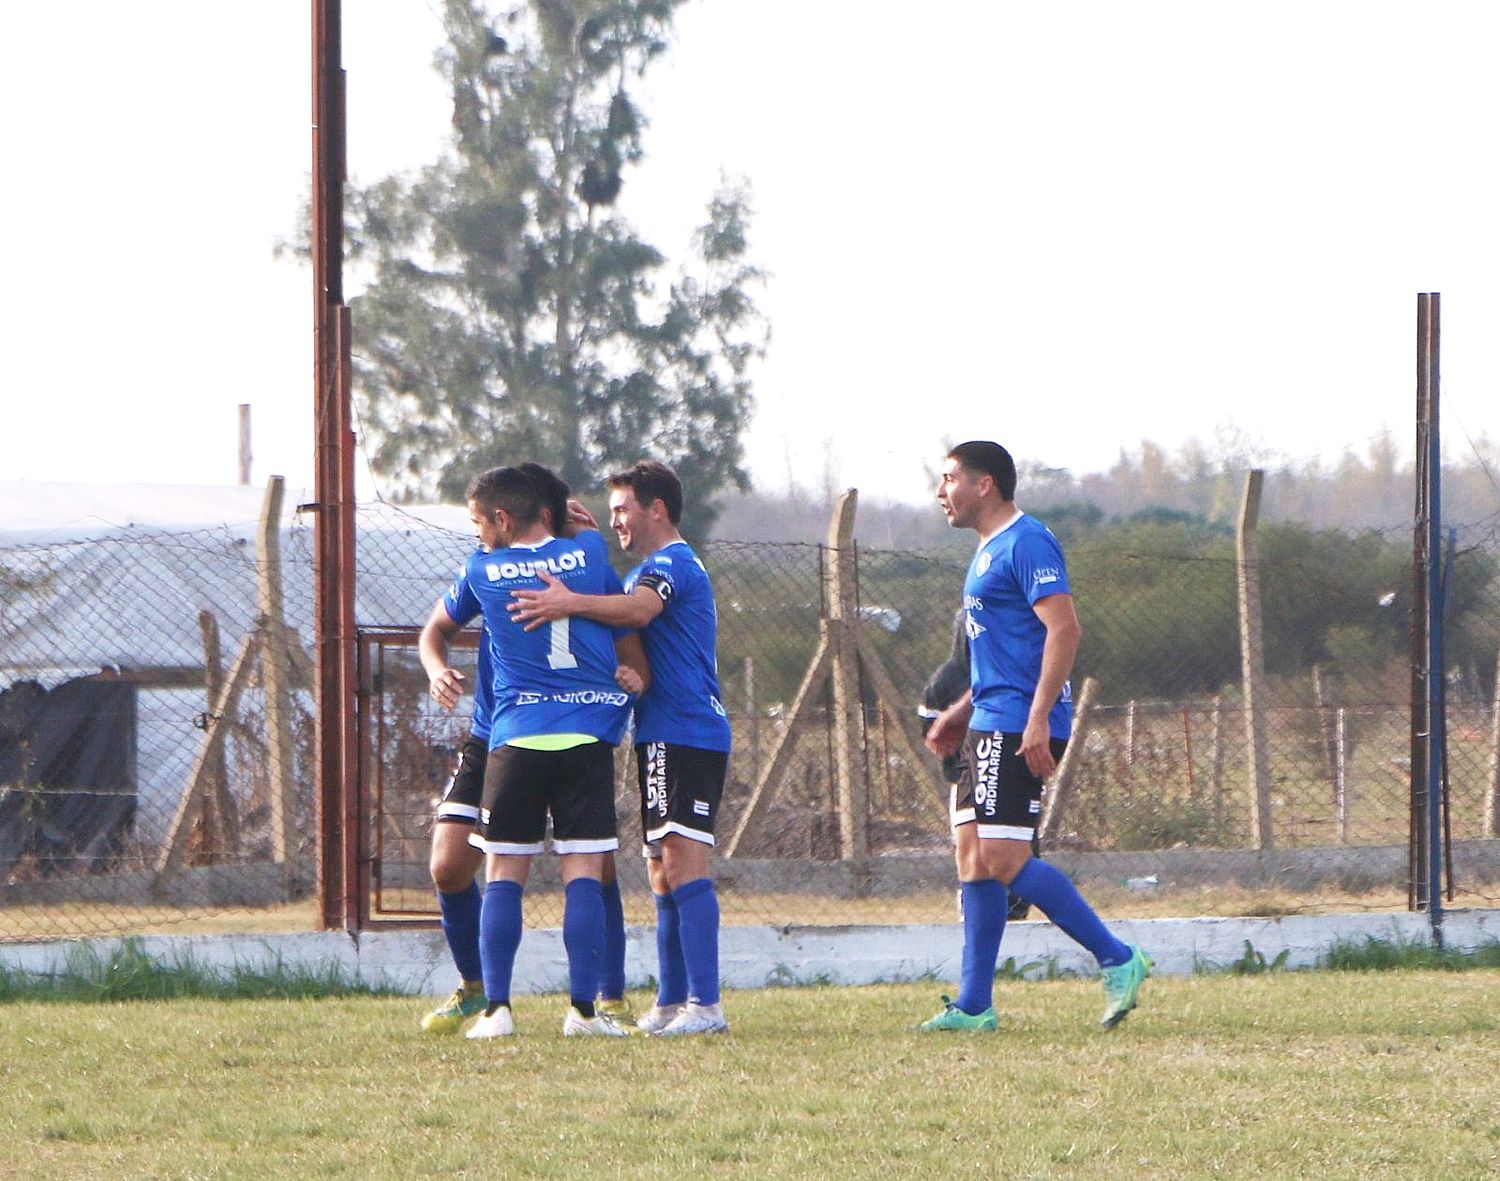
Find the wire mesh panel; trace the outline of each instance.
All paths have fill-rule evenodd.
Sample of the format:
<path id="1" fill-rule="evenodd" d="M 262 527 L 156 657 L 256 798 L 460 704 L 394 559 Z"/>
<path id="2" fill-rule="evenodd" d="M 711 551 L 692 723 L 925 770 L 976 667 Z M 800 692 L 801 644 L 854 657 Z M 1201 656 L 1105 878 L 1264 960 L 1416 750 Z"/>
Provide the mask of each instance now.
<path id="1" fill-rule="evenodd" d="M 1256 716 L 1244 704 L 1233 538 L 1222 529 L 1165 516 L 1063 535 L 1084 634 L 1073 685 L 1095 682 L 1069 781 L 1057 789 L 1046 854 L 1088 885 L 1107 914 L 1263 912 L 1405 905 L 1410 788 L 1409 539 L 1405 532 L 1348 534 L 1280 524 L 1261 531 L 1264 690 Z M 84 540 L 0 547 L 0 938 L 11 940 L 168 929 L 199 920 L 221 929 L 307 929 L 315 924 L 312 530 L 293 518 L 280 531 L 284 621 L 263 617 L 253 530 L 119 531 Z M 713 541 L 698 548 L 716 586 L 719 674 L 734 741 L 715 863 L 727 923 L 932 922 L 952 917 L 954 880 L 942 773 L 913 736 L 923 682 L 949 652 L 967 555 L 858 550 L 854 618 L 837 620 L 824 596 L 830 552 L 817 545 Z M 361 723 L 367 763 L 370 912 L 376 919 L 436 918 L 427 865 L 433 807 L 467 729 L 467 702 L 451 715 L 434 708 L 410 641 L 473 544 L 460 510 L 422 515 L 379 503 L 360 510 L 356 615 L 368 637 L 391 632 L 365 654 L 371 677 Z M 1447 578 L 1446 795 L 1457 901 L 1493 901 L 1500 814 L 1500 717 L 1495 690 L 1500 637 L 1500 548 L 1489 530 L 1460 535 Z M 631 923 L 650 923 L 654 913 L 639 850 L 639 809 L 630 750 L 617 752 L 618 867 Z M 555 926 L 562 913 L 554 858 L 542 856 L 528 888 L 528 922 Z M 835 694 L 833 647 L 842 653 L 845 693 Z M 851 826 L 859 826 L 864 857 L 847 857 Z"/>

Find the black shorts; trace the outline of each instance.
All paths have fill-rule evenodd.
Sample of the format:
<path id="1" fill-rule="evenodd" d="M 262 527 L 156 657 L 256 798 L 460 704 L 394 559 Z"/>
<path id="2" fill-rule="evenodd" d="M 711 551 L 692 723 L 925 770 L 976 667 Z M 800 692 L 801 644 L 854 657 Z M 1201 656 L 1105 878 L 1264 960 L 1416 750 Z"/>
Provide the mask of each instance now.
<path id="1" fill-rule="evenodd" d="M 1040 818 L 1043 781 L 1032 773 L 1018 752 L 1022 735 L 1008 732 L 985 732 L 970 730 L 966 735 L 962 750 L 963 761 L 962 776 L 953 789 L 951 823 L 955 826 L 975 822 L 979 838 L 1031 840 Z M 1049 743 L 1054 757 L 1060 760 L 1067 745 L 1067 740 L 1052 738 Z"/>
<path id="2" fill-rule="evenodd" d="M 437 822 L 463 823 L 472 826 L 478 821 L 482 802 L 488 747 L 486 740 L 470 735 L 461 749 L 457 765 L 439 800 L 436 817 Z"/>
<path id="3" fill-rule="evenodd" d="M 612 852 L 618 848 L 613 781 L 613 746 L 598 741 L 559 751 L 542 751 L 507 745 L 489 751 L 485 774 L 483 804 L 477 832 L 470 842 L 489 854 L 537 854 L 544 850 L 547 820 L 551 816 L 554 851 L 560 854 Z"/>
<path id="4" fill-rule="evenodd" d="M 639 743 L 635 746 L 641 803 L 642 829 L 647 856 L 659 856 L 659 841 L 671 832 L 711 846 L 714 845 L 714 822 L 722 798 L 728 763 L 728 753 L 668 743 Z"/>

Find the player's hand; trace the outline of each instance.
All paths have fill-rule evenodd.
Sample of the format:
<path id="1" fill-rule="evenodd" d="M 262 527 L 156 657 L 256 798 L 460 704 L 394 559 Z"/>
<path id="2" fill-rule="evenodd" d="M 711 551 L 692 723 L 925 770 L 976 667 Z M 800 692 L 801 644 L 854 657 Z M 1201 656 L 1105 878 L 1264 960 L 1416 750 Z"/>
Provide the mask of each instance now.
<path id="1" fill-rule="evenodd" d="M 453 709 L 463 695 L 464 675 L 453 668 L 445 668 L 436 678 L 430 678 L 429 694 L 446 709 Z"/>
<path id="2" fill-rule="evenodd" d="M 958 750 L 966 731 L 972 708 L 966 703 L 946 708 L 934 719 L 924 739 L 924 745 L 934 754 L 941 758 L 949 757 Z"/>
<path id="3" fill-rule="evenodd" d="M 543 590 L 527 589 L 512 590 L 512 601 L 506 606 L 513 619 L 524 624 L 524 630 L 530 631 L 571 614 L 570 605 L 573 594 L 563 582 L 541 569 L 535 572 L 545 585 Z"/>
<path id="4" fill-rule="evenodd" d="M 1029 718 L 1018 749 L 1032 774 L 1041 779 L 1046 779 L 1055 771 L 1057 764 L 1051 750 L 1049 725 L 1046 716 L 1038 718 Z"/>
<path id="5" fill-rule="evenodd" d="M 620 688 L 631 695 L 638 696 L 644 692 L 646 682 L 636 670 L 625 664 L 620 664 L 615 671 L 614 677 Z"/>
<path id="6" fill-rule="evenodd" d="M 575 533 L 580 530 L 599 530 L 599 526 L 595 518 L 587 508 L 579 501 L 575 499 L 567 500 L 568 520 Z"/>

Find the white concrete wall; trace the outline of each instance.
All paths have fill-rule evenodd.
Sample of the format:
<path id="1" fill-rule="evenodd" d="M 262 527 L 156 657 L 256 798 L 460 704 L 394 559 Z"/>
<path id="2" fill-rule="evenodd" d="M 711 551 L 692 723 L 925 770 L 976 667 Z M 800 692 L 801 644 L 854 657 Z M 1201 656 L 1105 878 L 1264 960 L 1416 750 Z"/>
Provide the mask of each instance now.
<path id="1" fill-rule="evenodd" d="M 720 935 L 723 984 L 731 988 L 827 983 L 852 985 L 925 979 L 952 980 L 958 975 L 962 930 L 955 924 L 869 927 L 726 927 Z M 306 933 L 286 935 L 148 936 L 138 939 L 147 954 L 164 964 L 190 962 L 204 968 L 323 968 L 336 963 L 348 977 L 418 995 L 448 992 L 456 980 L 441 932 L 403 930 L 350 936 L 340 933 Z M 1225 966 L 1242 958 L 1247 942 L 1270 963 L 1285 949 L 1289 968 L 1309 967 L 1337 941 L 1371 938 L 1400 942 L 1427 942 L 1430 930 L 1426 915 L 1401 912 L 1270 918 L 1155 919 L 1110 924 L 1123 938 L 1147 948 L 1160 975 L 1188 975 L 1201 966 Z M 1052 963 L 1061 969 L 1092 973 L 1093 959 L 1049 922 L 1022 922 L 1009 925 L 1000 954 L 1037 977 Z M 513 984 L 518 995 L 565 990 L 568 973 L 560 930 L 527 930 L 519 951 Z M 81 948 L 106 959 L 122 941 L 112 940 L 0 945 L 0 963 L 10 969 L 46 975 L 66 969 L 69 956 Z M 1467 951 L 1500 939 L 1500 910 L 1461 910 L 1445 914 L 1445 945 Z M 635 927 L 629 933 L 627 968 L 631 987 L 641 987 L 656 969 L 654 931 Z"/>

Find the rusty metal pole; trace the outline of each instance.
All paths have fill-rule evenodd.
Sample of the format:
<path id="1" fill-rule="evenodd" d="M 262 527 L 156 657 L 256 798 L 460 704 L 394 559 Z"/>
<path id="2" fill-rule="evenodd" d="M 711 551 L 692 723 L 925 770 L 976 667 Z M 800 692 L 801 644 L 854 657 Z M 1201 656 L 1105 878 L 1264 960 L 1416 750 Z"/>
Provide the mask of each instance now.
<path id="1" fill-rule="evenodd" d="M 341 64 L 341 0 L 313 0 L 312 9 L 312 173 L 311 240 L 314 283 L 315 489 L 315 593 L 317 688 L 317 795 L 318 893 L 320 926 L 358 928 L 357 855 L 351 856 L 348 845 L 358 837 L 347 822 L 355 786 L 354 750 L 353 445 L 350 404 L 348 319 L 342 293 L 343 203 L 346 158 L 344 73 Z"/>

